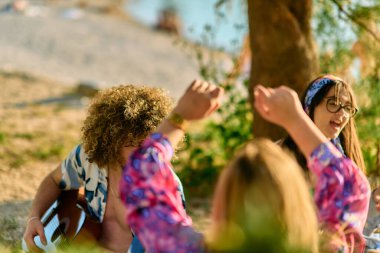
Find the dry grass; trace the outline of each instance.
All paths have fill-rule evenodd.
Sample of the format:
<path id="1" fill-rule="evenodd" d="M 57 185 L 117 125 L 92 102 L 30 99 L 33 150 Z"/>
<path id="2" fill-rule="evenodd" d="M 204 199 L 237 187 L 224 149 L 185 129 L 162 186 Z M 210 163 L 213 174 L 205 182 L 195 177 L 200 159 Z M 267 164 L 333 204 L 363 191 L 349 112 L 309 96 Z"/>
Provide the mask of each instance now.
<path id="1" fill-rule="evenodd" d="M 71 103 L 79 97 L 74 95 L 71 88 L 50 80 L 35 77 L 22 73 L 1 71 L 0 76 L 1 89 L 0 98 L 0 186 L 2 190 L 0 197 L 0 242 L 4 247 L 13 248 L 17 247 L 24 228 L 25 219 L 32 199 L 39 184 L 43 177 L 57 165 L 63 157 L 67 154 L 74 144 L 80 142 L 80 126 L 85 114 L 85 107 L 68 106 L 67 102 Z M 67 98 L 64 102 L 61 98 Z"/>

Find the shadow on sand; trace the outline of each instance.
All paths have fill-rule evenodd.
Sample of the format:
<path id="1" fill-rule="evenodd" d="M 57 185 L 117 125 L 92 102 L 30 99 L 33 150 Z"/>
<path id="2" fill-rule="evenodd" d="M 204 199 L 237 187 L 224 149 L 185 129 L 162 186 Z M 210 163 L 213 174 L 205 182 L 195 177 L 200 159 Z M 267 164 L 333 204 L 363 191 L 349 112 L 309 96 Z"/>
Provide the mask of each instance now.
<path id="1" fill-rule="evenodd" d="M 0 244 L 7 246 L 14 247 L 18 247 L 24 231 L 26 219 L 32 202 L 32 200 L 24 200 L 22 201 L 18 200 L 13 201 L 8 201 L 0 203 Z"/>

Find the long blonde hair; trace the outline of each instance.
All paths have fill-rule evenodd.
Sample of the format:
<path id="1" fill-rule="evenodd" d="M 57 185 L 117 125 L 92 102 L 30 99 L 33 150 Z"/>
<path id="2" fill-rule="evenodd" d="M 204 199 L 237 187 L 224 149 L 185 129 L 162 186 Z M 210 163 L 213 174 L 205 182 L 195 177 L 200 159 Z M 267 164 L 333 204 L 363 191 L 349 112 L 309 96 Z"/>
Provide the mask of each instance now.
<path id="1" fill-rule="evenodd" d="M 239 251 L 235 249 L 258 247 L 256 244 L 269 239 L 279 251 L 280 238 L 286 246 L 308 252 L 318 252 L 318 224 L 313 201 L 301 169 L 295 161 L 291 158 L 277 145 L 268 140 L 258 139 L 249 143 L 242 148 L 220 176 L 214 196 L 212 219 L 213 223 L 207 239 L 211 251 Z"/>

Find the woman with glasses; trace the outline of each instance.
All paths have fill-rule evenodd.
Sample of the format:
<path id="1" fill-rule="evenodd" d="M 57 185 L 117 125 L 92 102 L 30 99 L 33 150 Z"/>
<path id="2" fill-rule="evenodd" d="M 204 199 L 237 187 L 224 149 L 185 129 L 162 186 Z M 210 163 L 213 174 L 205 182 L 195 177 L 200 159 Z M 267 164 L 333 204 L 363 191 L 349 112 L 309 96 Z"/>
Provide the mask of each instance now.
<path id="1" fill-rule="evenodd" d="M 282 87 L 275 89 L 266 88 L 260 85 L 255 87 L 255 108 L 263 118 L 284 128 L 292 137 L 308 160 L 308 167 L 313 178 L 314 196 L 320 228 L 320 252 L 363 253 L 366 243 L 362 233 L 368 210 L 370 194 L 370 185 L 364 173 L 359 169 L 355 163 L 341 152 L 337 143 L 331 143 L 331 140 L 339 141 L 340 129 L 345 127 L 355 111 L 349 103 L 349 92 L 343 92 L 340 85 L 335 84 L 320 98 L 321 102 L 314 107 L 313 122 L 303 110 L 310 112 L 308 106 L 302 108 L 298 101 L 298 97 L 295 92 L 287 87 Z M 308 105 L 315 93 L 333 80 L 331 76 L 317 79 L 308 91 L 304 105 Z M 334 78 L 333 82 L 338 83 L 341 81 Z M 335 101 L 331 102 L 331 95 Z"/>
<path id="2" fill-rule="evenodd" d="M 358 110 L 354 94 L 350 85 L 338 77 L 329 74 L 320 76 L 311 82 L 304 93 L 301 97 L 302 104 L 305 111 L 321 131 L 338 149 L 344 155 L 354 161 L 361 170 L 365 173 L 365 166 L 355 125 L 354 118 Z M 280 142 L 282 146 L 294 153 L 296 159 L 307 174 L 308 172 L 306 159 L 293 140 L 289 135 L 284 140 Z"/>

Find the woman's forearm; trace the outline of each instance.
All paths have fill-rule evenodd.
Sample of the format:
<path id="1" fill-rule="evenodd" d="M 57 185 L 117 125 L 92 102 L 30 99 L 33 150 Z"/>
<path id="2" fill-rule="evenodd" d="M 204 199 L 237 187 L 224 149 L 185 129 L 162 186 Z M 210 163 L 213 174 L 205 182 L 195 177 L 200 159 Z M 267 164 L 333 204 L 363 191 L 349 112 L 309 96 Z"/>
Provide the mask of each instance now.
<path id="1" fill-rule="evenodd" d="M 38 188 L 37 192 L 33 201 L 31 209 L 29 213 L 29 217 L 36 217 L 40 218 L 43 214 L 52 204 L 56 200 L 60 194 L 62 190 L 58 188 L 57 180 L 59 177 L 60 171 L 59 167 L 46 176 Z"/>
<path id="2" fill-rule="evenodd" d="M 158 127 L 156 130 L 157 133 L 161 133 L 164 136 L 169 140 L 173 149 L 176 149 L 177 146 L 180 141 L 183 137 L 184 135 L 184 131 L 181 129 L 176 127 L 167 119 L 166 119 L 162 121 L 162 122 Z"/>
<path id="3" fill-rule="evenodd" d="M 300 149 L 305 156 L 306 157 L 310 157 L 311 153 L 321 144 L 327 142 L 328 140 L 313 122 L 305 113 L 301 113 L 296 119 L 290 122 L 286 125 L 284 127 Z"/>

